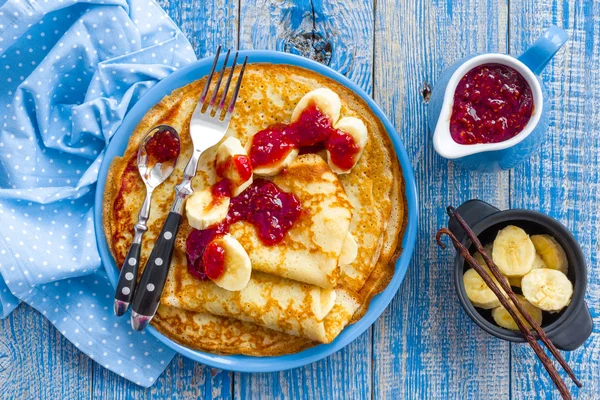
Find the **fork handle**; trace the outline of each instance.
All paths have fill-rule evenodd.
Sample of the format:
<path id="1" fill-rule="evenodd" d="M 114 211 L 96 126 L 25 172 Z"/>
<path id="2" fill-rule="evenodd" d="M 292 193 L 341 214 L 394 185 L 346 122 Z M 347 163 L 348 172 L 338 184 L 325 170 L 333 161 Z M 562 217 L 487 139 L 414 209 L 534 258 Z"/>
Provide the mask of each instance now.
<path id="1" fill-rule="evenodd" d="M 159 236 L 148 259 L 133 300 L 131 321 L 134 329 L 141 330 L 150 322 L 157 310 L 164 287 L 173 253 L 176 238 L 182 218 L 181 214 L 171 211 L 167 217 Z"/>

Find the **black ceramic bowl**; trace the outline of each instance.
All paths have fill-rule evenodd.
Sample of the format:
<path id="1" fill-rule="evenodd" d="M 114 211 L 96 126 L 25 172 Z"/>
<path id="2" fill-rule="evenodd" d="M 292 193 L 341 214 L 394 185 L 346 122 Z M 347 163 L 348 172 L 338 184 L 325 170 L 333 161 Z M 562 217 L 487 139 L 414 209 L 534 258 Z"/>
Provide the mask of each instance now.
<path id="1" fill-rule="evenodd" d="M 573 236 L 564 225 L 548 216 L 534 211 L 517 209 L 502 211 L 484 202 L 477 200 L 470 200 L 461 205 L 457 210 L 473 230 L 482 244 L 492 243 L 499 230 L 509 225 L 515 225 L 525 230 L 529 235 L 540 234 L 548 234 L 554 237 L 566 252 L 569 267 L 567 275 L 573 284 L 574 290 L 570 305 L 558 313 L 543 312 L 542 328 L 558 349 L 571 351 L 579 347 L 590 337 L 593 327 L 592 317 L 584 300 L 587 281 L 585 258 L 579 245 Z M 474 307 L 468 298 L 463 284 L 463 273 L 471 267 L 458 253 L 455 259 L 455 284 L 459 299 L 465 311 L 477 325 L 487 332 L 499 338 L 514 342 L 526 342 L 521 332 L 515 332 L 500 327 L 493 321 L 490 310 L 485 310 Z M 475 248 L 455 219 L 451 217 L 448 227 L 456 236 L 473 253 Z"/>

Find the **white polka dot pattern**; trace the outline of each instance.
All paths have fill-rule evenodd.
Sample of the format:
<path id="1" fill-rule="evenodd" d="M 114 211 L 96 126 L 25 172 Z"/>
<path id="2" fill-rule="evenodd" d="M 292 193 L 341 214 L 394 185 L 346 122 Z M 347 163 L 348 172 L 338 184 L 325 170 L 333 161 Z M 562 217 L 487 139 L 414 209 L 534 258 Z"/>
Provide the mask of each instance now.
<path id="1" fill-rule="evenodd" d="M 94 189 L 105 146 L 118 127 L 127 110 L 152 86 L 177 68 L 194 60 L 195 56 L 187 40 L 155 2 L 147 0 L 127 0 L 128 12 L 102 1 L 87 5 L 82 0 L 47 0 L 32 8 L 30 2 L 13 0 L 4 3 L 0 12 L 0 65 L 2 88 L 0 95 L 0 244 L 0 318 L 6 317 L 22 300 L 37 309 L 52 322 L 67 339 L 101 365 L 142 386 L 151 386 L 169 362 L 174 353 L 148 334 L 131 331 L 128 318 L 118 318 L 112 314 L 114 290 L 102 268 L 96 246 L 93 219 Z"/>

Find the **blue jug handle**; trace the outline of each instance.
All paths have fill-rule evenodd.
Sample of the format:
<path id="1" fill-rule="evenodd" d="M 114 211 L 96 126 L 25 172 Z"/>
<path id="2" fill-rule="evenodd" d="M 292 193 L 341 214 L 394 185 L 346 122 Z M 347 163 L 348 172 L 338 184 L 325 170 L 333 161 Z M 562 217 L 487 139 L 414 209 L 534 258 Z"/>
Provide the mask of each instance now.
<path id="1" fill-rule="evenodd" d="M 556 26 L 550 26 L 534 44 L 517 58 L 526 65 L 537 76 L 545 67 L 559 49 L 565 44 L 568 39 L 567 33 L 562 29 Z"/>

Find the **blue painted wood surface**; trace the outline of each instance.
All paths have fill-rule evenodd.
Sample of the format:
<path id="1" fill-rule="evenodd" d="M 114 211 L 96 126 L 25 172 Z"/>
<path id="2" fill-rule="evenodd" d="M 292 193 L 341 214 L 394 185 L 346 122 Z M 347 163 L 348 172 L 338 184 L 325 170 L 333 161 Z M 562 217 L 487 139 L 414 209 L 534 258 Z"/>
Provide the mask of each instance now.
<path id="1" fill-rule="evenodd" d="M 63 338 L 41 314 L 22 306 L 0 324 L 0 399 L 118 398 L 311 399 L 558 398 L 549 379 L 527 345 L 510 345 L 481 332 L 460 309 L 450 278 L 450 253 L 440 251 L 432 242 L 433 233 L 447 221 L 442 207 L 476 197 L 502 208 L 530 208 L 550 214 L 568 226 L 580 241 L 590 264 L 588 300 L 596 325 L 600 327 L 600 269 L 597 265 L 600 189 L 600 4 L 593 0 L 411 0 L 278 0 L 161 0 L 162 5 L 190 39 L 199 58 L 212 53 L 217 46 L 284 50 L 314 58 L 344 73 L 371 94 L 395 124 L 413 161 L 421 202 L 418 246 L 406 279 L 394 301 L 375 325 L 347 348 L 318 363 L 291 371 L 269 374 L 236 374 L 213 369 L 177 356 L 152 389 L 142 389 L 100 367 Z M 420 93 L 425 81 L 432 85 L 445 66 L 471 52 L 498 51 L 518 55 L 550 23 L 566 28 L 572 39 L 541 75 L 548 88 L 553 109 L 548 137 L 539 154 L 514 171 L 497 174 L 481 174 L 462 171 L 438 157 L 432 149 L 425 117 L 426 105 Z M 600 347 L 597 330 L 584 347 L 566 356 L 585 386 L 573 393 L 579 399 L 597 399 L 600 395 Z"/>

